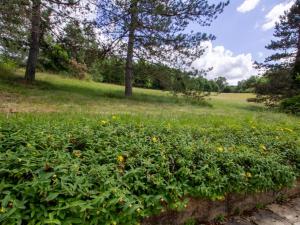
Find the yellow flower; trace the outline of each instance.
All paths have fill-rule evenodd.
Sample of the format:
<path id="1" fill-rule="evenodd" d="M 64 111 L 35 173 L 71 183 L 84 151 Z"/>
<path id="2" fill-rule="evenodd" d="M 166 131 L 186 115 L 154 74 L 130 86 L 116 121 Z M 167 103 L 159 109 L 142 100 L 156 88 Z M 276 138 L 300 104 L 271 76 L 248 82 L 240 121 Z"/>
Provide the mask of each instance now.
<path id="1" fill-rule="evenodd" d="M 100 124 L 104 125 L 108 123 L 108 121 L 106 120 L 102 120 L 101 119 Z"/>
<path id="2" fill-rule="evenodd" d="M 261 144 L 259 147 L 260 149 L 266 151 L 267 149 L 265 145 Z"/>
<path id="3" fill-rule="evenodd" d="M 1 207 L 0 209 L 0 213 L 5 213 L 6 209 L 5 211 L 5 208 Z"/>
<path id="4" fill-rule="evenodd" d="M 293 132 L 293 130 L 288 128 L 284 128 L 284 130 L 289 132 Z"/>
<path id="5" fill-rule="evenodd" d="M 114 115 L 112 117 L 113 121 L 114 120 L 118 119 L 118 117 Z"/>
<path id="6" fill-rule="evenodd" d="M 153 138 L 152 136 L 152 141 L 155 143 L 159 140 L 154 136 Z"/>
<path id="7" fill-rule="evenodd" d="M 27 143 L 27 147 L 30 148 L 33 146 L 29 143 Z"/>
<path id="8" fill-rule="evenodd" d="M 250 172 L 246 172 L 244 175 L 245 177 L 250 178 L 252 177 L 252 174 Z"/>
<path id="9" fill-rule="evenodd" d="M 125 158 L 121 155 L 117 157 L 117 161 L 121 163 L 123 163 L 125 159 L 123 159 Z"/>
<path id="10" fill-rule="evenodd" d="M 111 224 L 113 225 L 117 225 L 117 222 L 113 221 L 112 222 Z"/>
<path id="11" fill-rule="evenodd" d="M 79 150 L 74 150 L 73 153 L 73 155 L 79 158 L 81 155 L 81 151 Z"/>
<path id="12" fill-rule="evenodd" d="M 225 197 L 223 196 L 217 196 L 216 199 L 220 201 L 224 201 L 225 199 Z"/>
<path id="13" fill-rule="evenodd" d="M 217 152 L 224 152 L 224 148 L 222 147 L 218 147 L 217 150 Z"/>

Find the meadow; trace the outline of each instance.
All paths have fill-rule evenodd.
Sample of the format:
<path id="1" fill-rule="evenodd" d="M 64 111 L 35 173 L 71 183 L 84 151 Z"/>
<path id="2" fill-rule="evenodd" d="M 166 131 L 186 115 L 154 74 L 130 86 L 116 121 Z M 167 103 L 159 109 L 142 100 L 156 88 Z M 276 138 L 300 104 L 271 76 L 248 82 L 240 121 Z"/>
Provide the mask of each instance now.
<path id="1" fill-rule="evenodd" d="M 0 224 L 139 224 L 144 218 L 169 210 L 183 210 L 188 203 L 189 196 L 223 201 L 228 193 L 250 193 L 274 190 L 292 186 L 300 174 L 300 121 L 299 117 L 276 112 L 257 104 L 245 101 L 253 94 L 213 94 L 203 103 L 191 102 L 167 92 L 135 88 L 133 98 L 123 98 L 123 87 L 115 85 L 76 80 L 56 75 L 43 73 L 37 74 L 37 82 L 33 85 L 24 84 L 21 79 L 21 70 L 15 75 L 1 75 L 0 84 Z"/>

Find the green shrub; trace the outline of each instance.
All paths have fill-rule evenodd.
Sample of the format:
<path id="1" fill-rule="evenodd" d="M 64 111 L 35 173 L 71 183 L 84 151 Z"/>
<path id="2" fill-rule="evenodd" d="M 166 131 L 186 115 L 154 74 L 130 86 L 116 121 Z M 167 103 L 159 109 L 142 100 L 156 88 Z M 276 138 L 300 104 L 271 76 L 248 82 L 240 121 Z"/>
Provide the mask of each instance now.
<path id="1" fill-rule="evenodd" d="M 150 125 L 142 122 L 129 122 L 119 117 L 114 116 L 110 118 L 91 119 L 56 119 L 49 122 L 43 118 L 27 119 L 22 117 L 0 121 L 0 223 L 4 225 L 15 224 L 136 224 L 144 218 L 170 209 L 183 210 L 187 203 L 186 197 L 191 196 L 219 200 L 223 200 L 227 193 L 248 193 L 274 190 L 291 185 L 299 175 L 300 167 L 299 129 L 293 130 L 286 128 L 274 129 L 274 127 L 256 128 L 251 125 L 240 128 L 230 127 L 184 128 L 174 128 L 169 124 Z"/>
<path id="2" fill-rule="evenodd" d="M 9 76 L 13 75 L 16 70 L 17 66 L 16 62 L 12 60 L 8 59 L 5 59 L 0 57 L 0 75 L 5 76 Z"/>
<path id="3" fill-rule="evenodd" d="M 281 109 L 286 112 L 295 114 L 300 115 L 300 95 L 296 96 L 294 96 L 294 97 L 283 100 L 280 105 Z"/>

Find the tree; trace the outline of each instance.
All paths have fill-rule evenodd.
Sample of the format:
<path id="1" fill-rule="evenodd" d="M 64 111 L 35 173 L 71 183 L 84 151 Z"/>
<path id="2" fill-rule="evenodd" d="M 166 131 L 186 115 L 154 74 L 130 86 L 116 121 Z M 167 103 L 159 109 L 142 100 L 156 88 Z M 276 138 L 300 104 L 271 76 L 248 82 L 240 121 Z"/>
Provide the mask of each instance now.
<path id="1" fill-rule="evenodd" d="M 28 25 L 25 19 L 28 14 L 28 10 L 29 0 L 2 0 L 0 7 L 0 42 L 1 56 L 5 58 L 10 58 L 19 63 L 22 62 L 27 49 L 28 43 Z"/>
<path id="2" fill-rule="evenodd" d="M 223 92 L 223 90 L 224 90 L 227 85 L 228 87 L 227 79 L 224 77 L 219 77 L 215 79 L 215 81 L 219 88 L 219 92 Z"/>
<path id="3" fill-rule="evenodd" d="M 290 71 L 290 76 L 289 83 L 285 82 L 287 86 L 284 88 L 288 91 L 282 94 L 283 97 L 287 96 L 292 96 L 299 93 L 300 87 L 300 81 L 299 77 L 300 71 L 300 0 L 297 0 L 290 10 L 286 11 L 284 15 L 280 17 L 280 22 L 276 24 L 275 28 L 274 37 L 277 39 L 270 42 L 272 43 L 266 46 L 267 49 L 276 51 L 276 53 L 266 58 L 265 62 L 268 69 L 273 71 L 266 73 L 269 77 L 273 74 L 279 74 L 283 69 L 284 73 L 288 70 Z"/>
<path id="4" fill-rule="evenodd" d="M 214 35 L 207 35 L 206 33 L 192 32 L 188 33 L 186 29 L 191 22 L 195 22 L 201 26 L 208 26 L 224 8 L 229 2 L 221 2 L 217 4 L 209 4 L 207 0 L 126 0 L 122 1 L 108 0 L 103 0 L 98 2 L 98 24 L 101 28 L 103 33 L 109 37 L 111 41 L 111 48 L 115 46 L 120 50 L 124 50 L 125 54 L 121 51 L 120 56 L 126 58 L 125 73 L 125 96 L 132 96 L 133 65 L 134 59 L 146 59 L 151 62 L 157 62 L 184 67 L 189 64 L 203 53 L 203 49 L 200 45 L 200 41 L 214 39 Z"/>
<path id="5" fill-rule="evenodd" d="M 52 30 L 52 32 L 55 36 L 60 27 L 59 25 L 66 21 L 71 20 L 77 20 L 76 16 L 71 16 L 77 11 L 84 10 L 92 0 L 87 1 L 84 5 L 80 4 L 80 0 L 29 0 L 30 14 L 29 18 L 30 28 L 29 54 L 28 56 L 26 69 L 25 76 L 25 81 L 31 82 L 35 80 L 35 73 L 38 57 L 40 46 L 40 42 L 46 32 L 47 31 Z"/>

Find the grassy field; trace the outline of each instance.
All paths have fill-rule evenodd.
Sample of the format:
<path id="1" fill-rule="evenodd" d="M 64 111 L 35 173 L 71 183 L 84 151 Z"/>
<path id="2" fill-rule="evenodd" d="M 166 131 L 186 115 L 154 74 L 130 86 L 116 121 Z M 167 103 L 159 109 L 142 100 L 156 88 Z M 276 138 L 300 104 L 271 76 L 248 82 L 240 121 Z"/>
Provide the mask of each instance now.
<path id="1" fill-rule="evenodd" d="M 246 102 L 252 94 L 223 94 L 210 96 L 205 104 L 193 104 L 180 98 L 176 98 L 167 92 L 141 89 L 134 89 L 134 96 L 129 99 L 123 97 L 123 87 L 114 85 L 69 79 L 50 74 L 38 73 L 36 84 L 28 86 L 22 82 L 20 75 L 8 76 L 2 75 L 0 79 L 0 224 L 106 224 L 138 224 L 146 217 L 169 210 L 183 210 L 188 205 L 188 197 L 206 198 L 218 201 L 224 201 L 229 193 L 249 193 L 275 190 L 292 185 L 300 175 L 300 118 L 268 110 L 264 106 Z"/>
<path id="2" fill-rule="evenodd" d="M 207 105 L 190 104 L 181 99 L 173 97 L 171 93 L 160 91 L 134 88 L 134 96 L 130 99 L 124 98 L 122 86 L 70 79 L 51 74 L 38 74 L 37 83 L 33 86 L 24 85 L 20 80 L 22 71 L 20 71 L 18 76 L 12 78 L 2 77 L 0 84 L 0 112 L 5 113 L 50 113 L 86 114 L 109 115 L 115 114 L 132 115 L 139 117 L 153 117 L 171 120 L 181 119 L 188 123 L 191 119 L 191 125 L 195 125 L 214 120 L 221 122 L 238 122 L 254 120 L 264 123 L 286 123 L 292 126 L 299 122 L 299 118 L 279 113 L 271 112 L 262 106 L 254 103 L 248 103 L 246 99 L 254 96 L 251 94 L 212 94 L 207 100 Z"/>

